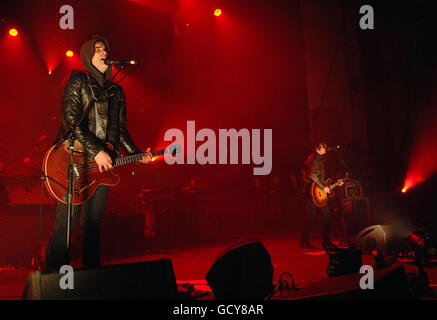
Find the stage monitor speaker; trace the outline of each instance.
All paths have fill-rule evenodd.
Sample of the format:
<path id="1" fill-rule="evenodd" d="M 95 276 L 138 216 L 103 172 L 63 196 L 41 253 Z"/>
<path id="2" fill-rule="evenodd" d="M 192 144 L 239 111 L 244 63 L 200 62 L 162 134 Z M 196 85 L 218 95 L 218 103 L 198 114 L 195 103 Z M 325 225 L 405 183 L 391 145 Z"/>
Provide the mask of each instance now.
<path id="1" fill-rule="evenodd" d="M 290 295 L 286 300 L 365 300 L 384 299 L 388 300 L 397 299 L 407 299 L 411 297 L 408 280 L 403 266 L 397 265 L 386 269 L 374 269 L 374 284 L 373 289 L 361 289 L 360 284 L 360 279 L 365 275 L 359 273 L 324 279 L 317 282 L 312 283 Z"/>
<path id="2" fill-rule="evenodd" d="M 373 251 L 377 249 L 381 250 L 383 253 L 387 253 L 387 239 L 390 235 L 388 230 L 381 225 L 372 225 L 361 230 L 355 238 L 354 241 L 355 246 L 360 249 L 364 253 L 369 254 Z"/>
<path id="3" fill-rule="evenodd" d="M 23 299 L 28 300 L 105 300 L 128 299 L 145 299 L 156 300 L 175 299 L 177 294 L 177 288 L 176 281 L 171 261 L 167 259 L 156 260 L 122 265 L 114 265 L 93 269 L 82 269 L 74 270 L 73 277 L 73 289 L 61 289 L 60 284 L 61 277 L 66 274 L 60 273 L 47 273 L 33 272 L 29 274 L 25 287 L 23 295 Z"/>
<path id="4" fill-rule="evenodd" d="M 273 268 L 270 255 L 262 243 L 255 239 L 235 243 L 217 256 L 205 277 L 209 285 L 217 299 L 264 299 L 273 289 Z"/>

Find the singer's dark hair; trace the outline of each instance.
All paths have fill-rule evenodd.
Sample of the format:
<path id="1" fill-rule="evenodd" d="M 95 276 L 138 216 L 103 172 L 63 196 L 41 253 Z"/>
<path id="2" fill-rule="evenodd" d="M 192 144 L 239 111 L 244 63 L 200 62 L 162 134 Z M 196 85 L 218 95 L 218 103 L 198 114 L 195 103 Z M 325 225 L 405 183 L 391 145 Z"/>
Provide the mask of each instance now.
<path id="1" fill-rule="evenodd" d="M 313 151 L 315 151 L 321 147 L 321 146 L 325 146 L 323 147 L 327 148 L 327 144 L 326 141 L 322 140 L 320 140 L 316 141 L 313 145 Z"/>

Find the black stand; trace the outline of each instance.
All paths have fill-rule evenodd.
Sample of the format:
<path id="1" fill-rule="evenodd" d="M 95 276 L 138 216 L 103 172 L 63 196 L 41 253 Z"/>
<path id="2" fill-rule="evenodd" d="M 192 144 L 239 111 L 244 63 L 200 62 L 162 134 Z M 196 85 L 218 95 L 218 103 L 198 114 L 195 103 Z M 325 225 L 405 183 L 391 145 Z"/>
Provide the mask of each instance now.
<path id="1" fill-rule="evenodd" d="M 44 183 L 46 179 L 44 172 L 43 171 L 40 178 L 41 182 L 41 188 L 40 209 L 39 213 L 40 233 L 40 254 L 39 259 L 36 255 L 32 260 L 31 265 L 32 269 L 37 270 L 41 270 L 45 269 L 46 263 L 46 255 L 47 243 L 44 239 L 43 224 L 43 205 L 44 187 Z"/>
<path id="2" fill-rule="evenodd" d="M 78 174 L 77 166 L 74 162 L 73 151 L 74 153 L 74 143 L 75 139 L 72 133 L 69 138 L 69 147 L 68 147 L 70 158 L 68 173 L 68 187 L 67 202 L 68 206 L 67 215 L 67 223 L 66 246 L 67 250 L 65 259 L 67 265 L 70 261 L 70 251 L 71 229 L 71 223 L 73 211 L 74 199 L 74 190 L 75 178 L 79 178 L 79 172 Z"/>
<path id="3" fill-rule="evenodd" d="M 339 198 L 341 207 L 339 208 L 341 213 L 341 222 L 342 235 L 341 239 L 340 244 L 345 244 L 349 242 L 350 240 L 348 236 L 346 234 L 347 232 L 345 220 L 345 213 L 343 200 L 344 198 L 344 194 Z M 339 163 L 340 169 L 339 167 L 340 173 L 346 177 L 349 177 L 350 173 L 348 171 L 348 167 L 345 162 L 340 150 L 341 147 L 335 147 L 333 150 L 337 155 Z"/>
<path id="4" fill-rule="evenodd" d="M 114 82 L 115 77 L 126 67 L 127 63 L 122 63 L 119 68 L 115 74 L 112 78 L 111 81 L 118 84 L 131 73 L 136 70 L 139 66 L 139 63 L 135 69 L 135 67 L 133 68 L 128 72 L 119 80 L 116 82 Z"/>
<path id="5" fill-rule="evenodd" d="M 59 139 L 54 149 L 55 152 L 65 140 L 69 139 L 69 145 L 68 149 L 69 153 L 69 163 L 67 181 L 68 179 L 67 204 L 68 208 L 67 213 L 66 252 L 65 261 L 68 265 L 70 261 L 71 224 L 73 211 L 74 199 L 74 195 L 75 179 L 79 177 L 79 173 L 77 169 L 77 166 L 74 162 L 74 156 L 73 158 L 75 137 L 72 130 L 77 124 L 71 124 L 69 127 Z M 78 123 L 82 122 L 83 116 L 82 117 Z M 44 177 L 45 180 L 48 177 Z M 92 99 L 90 103 L 94 100 Z"/>
<path id="6" fill-rule="evenodd" d="M 121 64 L 119 68 L 113 77 L 111 78 L 111 82 L 113 82 L 115 78 L 121 71 L 122 70 L 126 67 L 126 64 Z"/>
<path id="7" fill-rule="evenodd" d="M 349 169 L 344 159 L 340 150 L 341 147 L 336 147 L 334 150 L 336 153 L 338 157 L 340 168 L 340 170 L 344 171 L 344 175 L 350 175 Z"/>

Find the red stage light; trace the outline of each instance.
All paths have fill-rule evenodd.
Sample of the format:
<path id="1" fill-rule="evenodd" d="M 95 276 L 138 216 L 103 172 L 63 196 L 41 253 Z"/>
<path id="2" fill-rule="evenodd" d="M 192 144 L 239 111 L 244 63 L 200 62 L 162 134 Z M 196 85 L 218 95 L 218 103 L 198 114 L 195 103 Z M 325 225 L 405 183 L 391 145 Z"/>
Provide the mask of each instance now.
<path id="1" fill-rule="evenodd" d="M 410 189 L 434 176 L 437 172 L 437 149 L 434 147 L 437 142 L 437 127 L 435 124 L 437 120 L 437 108 L 433 105 L 430 104 L 430 108 L 422 108 L 422 110 L 416 119 L 417 130 L 414 134 L 414 139 L 411 148 L 411 152 L 407 171 L 402 190 L 408 193 Z"/>
<path id="2" fill-rule="evenodd" d="M 74 54 L 73 51 L 69 50 L 66 52 L 66 56 L 69 57 L 73 57 Z"/>
<path id="3" fill-rule="evenodd" d="M 406 193 L 413 185 L 412 181 L 411 180 L 407 180 L 403 182 L 405 183 L 404 184 L 401 191 L 402 193 Z"/>
<path id="4" fill-rule="evenodd" d="M 402 193 L 406 193 L 407 191 L 425 180 L 422 176 L 410 176 L 405 179 L 403 187 L 401 191 Z"/>
<path id="5" fill-rule="evenodd" d="M 15 37 L 19 34 L 18 33 L 17 29 L 11 28 L 9 31 L 9 35 Z"/>
<path id="6" fill-rule="evenodd" d="M 222 13 L 221 9 L 217 9 L 214 11 L 214 15 L 218 17 L 218 15 L 219 17 Z"/>

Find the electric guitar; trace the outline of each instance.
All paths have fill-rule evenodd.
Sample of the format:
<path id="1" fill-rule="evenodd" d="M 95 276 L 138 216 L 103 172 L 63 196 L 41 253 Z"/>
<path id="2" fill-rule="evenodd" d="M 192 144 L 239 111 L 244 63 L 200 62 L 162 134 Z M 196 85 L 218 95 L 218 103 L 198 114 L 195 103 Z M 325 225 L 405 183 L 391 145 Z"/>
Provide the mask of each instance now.
<path id="1" fill-rule="evenodd" d="M 344 181 L 344 179 L 340 179 L 336 182 L 332 184 L 332 178 L 331 180 L 330 178 L 325 181 L 324 185 L 330 189 L 332 191 L 328 194 L 326 194 L 326 192 L 318 187 L 315 182 L 312 182 L 310 189 L 310 193 L 314 204 L 318 207 L 322 207 L 326 206 L 327 203 L 329 198 L 331 198 L 335 196 L 335 194 L 332 190 L 341 185 L 343 185 Z"/>
<path id="2" fill-rule="evenodd" d="M 88 154 L 77 140 L 75 141 L 73 152 L 74 166 L 73 171 L 74 181 L 73 185 L 74 189 L 74 197 L 73 204 L 77 205 L 82 203 L 89 199 L 94 193 L 99 185 L 104 185 L 113 186 L 119 183 L 120 177 L 112 172 L 112 170 L 100 172 L 96 162 L 88 156 Z M 70 159 L 70 154 L 68 150 L 70 142 L 66 139 L 56 151 L 55 146 L 51 147 L 47 152 L 43 160 L 43 166 L 42 170 L 44 175 L 46 188 L 51 196 L 60 202 L 67 204 L 68 194 L 68 175 Z M 113 162 L 113 167 L 121 166 L 137 162 L 142 159 L 145 153 L 138 154 L 127 156 L 116 157 L 113 151 L 113 147 L 110 143 L 106 143 L 108 154 L 112 155 Z M 154 157 L 168 153 L 173 154 L 180 152 L 181 148 L 179 144 L 167 146 L 167 148 L 151 152 Z"/>

